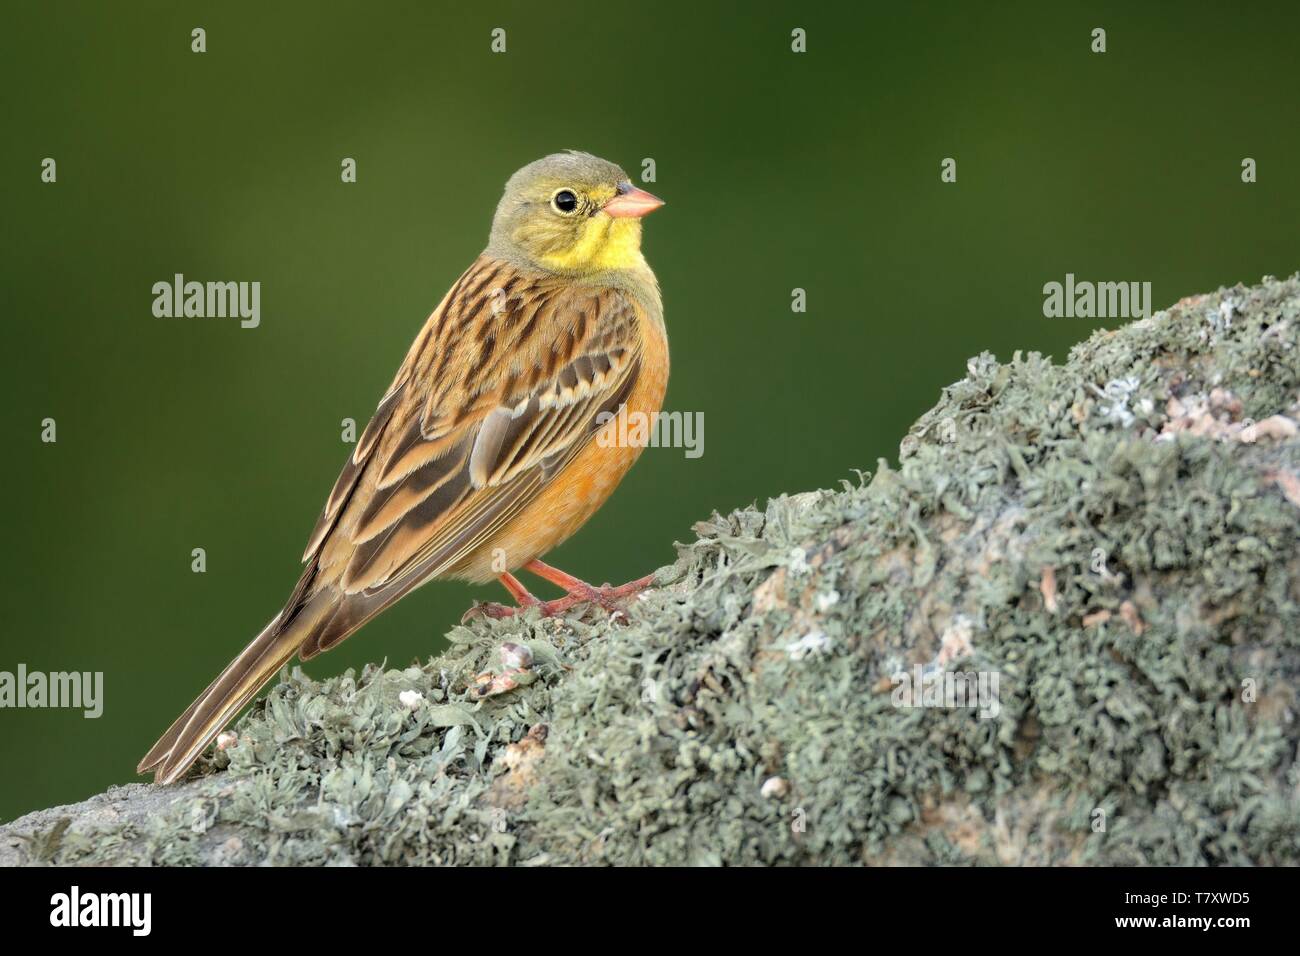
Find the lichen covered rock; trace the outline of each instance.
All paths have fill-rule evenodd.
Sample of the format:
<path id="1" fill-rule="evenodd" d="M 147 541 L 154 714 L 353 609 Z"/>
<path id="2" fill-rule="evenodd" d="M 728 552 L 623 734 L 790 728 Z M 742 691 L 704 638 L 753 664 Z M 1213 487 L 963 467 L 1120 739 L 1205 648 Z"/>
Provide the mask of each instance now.
<path id="1" fill-rule="evenodd" d="M 904 439 L 897 469 L 881 460 L 874 474 L 842 488 L 782 498 L 697 524 L 697 537 L 623 618 L 474 620 L 450 632 L 451 649 L 422 667 L 365 670 L 317 683 L 294 671 L 245 717 L 199 778 L 172 789 L 136 785 L 0 827 L 0 862 L 253 864 L 612 863 L 943 863 L 1272 864 L 1300 862 L 1296 700 L 1300 638 L 1300 279 L 1190 298 L 1148 319 L 1091 336 L 1060 366 L 1040 356 L 978 357 Z M 922 687 L 965 675 L 970 697 L 927 697 Z"/>

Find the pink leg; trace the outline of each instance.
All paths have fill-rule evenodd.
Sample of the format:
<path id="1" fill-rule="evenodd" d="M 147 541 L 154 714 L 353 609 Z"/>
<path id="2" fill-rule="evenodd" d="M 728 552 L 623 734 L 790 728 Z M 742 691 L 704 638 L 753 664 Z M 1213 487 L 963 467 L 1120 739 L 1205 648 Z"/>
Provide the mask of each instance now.
<path id="1" fill-rule="evenodd" d="M 518 605 L 514 607 L 493 603 L 476 605 L 467 612 L 463 621 L 479 613 L 498 619 L 512 616 L 532 607 L 538 607 L 544 617 L 559 616 L 581 603 L 594 603 L 608 611 L 623 613 L 616 603 L 621 599 L 634 595 L 649 586 L 653 579 L 651 574 L 618 587 L 604 586 L 596 587 L 538 560 L 534 560 L 525 565 L 525 569 L 564 589 L 567 596 L 549 601 L 542 601 L 532 595 L 514 575 L 507 573 L 499 574 L 499 579 Z"/>
<path id="2" fill-rule="evenodd" d="M 612 587 L 607 584 L 596 587 L 543 562 L 535 559 L 524 566 L 526 570 L 564 589 L 571 598 L 596 603 L 608 610 L 615 610 L 613 603 L 618 599 L 634 595 L 648 587 L 653 580 L 654 575 L 648 575 L 617 587 Z"/>

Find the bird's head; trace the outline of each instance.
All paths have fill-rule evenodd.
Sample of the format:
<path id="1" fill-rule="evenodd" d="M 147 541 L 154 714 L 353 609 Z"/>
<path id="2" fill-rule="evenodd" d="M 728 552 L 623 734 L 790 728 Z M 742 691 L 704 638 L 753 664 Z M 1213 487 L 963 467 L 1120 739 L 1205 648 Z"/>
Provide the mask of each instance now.
<path id="1" fill-rule="evenodd" d="M 507 183 L 494 219 L 489 250 L 508 258 L 523 261 L 546 270 L 569 275 L 587 275 L 634 268 L 645 263 L 640 252 L 641 218 L 664 204 L 661 200 L 633 185 L 621 167 L 586 153 L 570 151 L 547 156 L 518 170 Z"/>

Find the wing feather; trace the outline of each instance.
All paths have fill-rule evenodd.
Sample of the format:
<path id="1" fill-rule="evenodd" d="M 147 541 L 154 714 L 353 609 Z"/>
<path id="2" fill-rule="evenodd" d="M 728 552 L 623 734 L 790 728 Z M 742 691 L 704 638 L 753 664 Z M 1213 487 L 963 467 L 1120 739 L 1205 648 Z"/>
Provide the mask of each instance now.
<path id="1" fill-rule="evenodd" d="M 518 515 L 594 436 L 601 412 L 616 410 L 632 390 L 640 370 L 641 336 L 636 306 L 617 290 L 579 287 L 541 274 L 526 276 L 506 264 L 482 257 L 460 280 L 429 321 L 340 476 L 313 537 L 298 601 L 331 584 L 343 594 L 340 606 L 302 649 L 307 656 L 332 646 L 412 588 L 458 564 Z"/>

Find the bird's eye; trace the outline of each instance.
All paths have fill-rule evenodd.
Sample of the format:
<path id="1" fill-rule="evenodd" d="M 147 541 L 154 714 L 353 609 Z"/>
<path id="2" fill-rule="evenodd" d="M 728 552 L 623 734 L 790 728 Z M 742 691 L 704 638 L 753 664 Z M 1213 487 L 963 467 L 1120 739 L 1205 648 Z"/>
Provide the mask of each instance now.
<path id="1" fill-rule="evenodd" d="M 552 200 L 552 204 L 557 211 L 563 214 L 568 214 L 574 211 L 578 205 L 578 200 L 576 195 L 570 190 L 566 189 L 562 189 L 555 194 Z"/>

